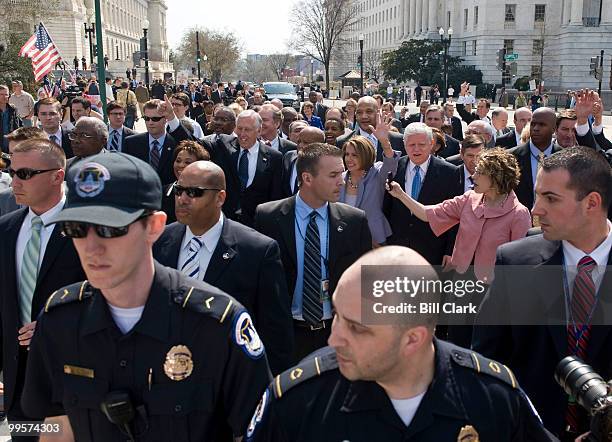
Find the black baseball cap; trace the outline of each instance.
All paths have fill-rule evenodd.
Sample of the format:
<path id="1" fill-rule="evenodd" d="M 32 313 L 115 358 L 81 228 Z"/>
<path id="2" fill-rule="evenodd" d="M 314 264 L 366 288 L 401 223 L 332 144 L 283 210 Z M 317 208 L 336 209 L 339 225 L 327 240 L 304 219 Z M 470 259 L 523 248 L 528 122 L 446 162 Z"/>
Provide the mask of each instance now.
<path id="1" fill-rule="evenodd" d="M 133 156 L 116 152 L 104 152 L 78 160 L 69 169 L 66 180 L 68 188 L 66 202 L 63 209 L 48 224 L 66 221 L 76 221 L 112 227 L 122 227 L 133 223 L 147 211 L 161 210 L 162 191 L 160 178 L 154 169 L 147 163 Z"/>

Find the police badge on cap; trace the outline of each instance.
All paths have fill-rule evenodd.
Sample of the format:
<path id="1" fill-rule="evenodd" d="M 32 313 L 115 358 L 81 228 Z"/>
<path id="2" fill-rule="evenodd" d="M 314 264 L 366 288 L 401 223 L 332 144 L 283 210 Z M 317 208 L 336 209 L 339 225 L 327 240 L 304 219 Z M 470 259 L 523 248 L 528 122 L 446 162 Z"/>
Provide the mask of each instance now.
<path id="1" fill-rule="evenodd" d="M 78 173 L 74 176 L 75 188 L 76 193 L 81 197 L 85 198 L 89 198 L 97 196 L 104 190 L 105 182 L 109 180 L 111 176 L 107 168 L 98 163 L 92 162 L 87 162 L 80 167 Z"/>

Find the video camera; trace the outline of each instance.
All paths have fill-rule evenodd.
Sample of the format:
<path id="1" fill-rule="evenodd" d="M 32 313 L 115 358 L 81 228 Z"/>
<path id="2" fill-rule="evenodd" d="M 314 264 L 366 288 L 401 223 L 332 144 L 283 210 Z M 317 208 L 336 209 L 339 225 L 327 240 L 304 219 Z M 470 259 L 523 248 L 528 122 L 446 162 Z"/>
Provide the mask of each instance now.
<path id="1" fill-rule="evenodd" d="M 590 433 L 584 441 L 595 442 L 612 442 L 612 381 L 607 382 L 588 365 L 575 356 L 568 356 L 559 363 L 555 371 L 555 381 L 583 408 L 590 414 Z"/>

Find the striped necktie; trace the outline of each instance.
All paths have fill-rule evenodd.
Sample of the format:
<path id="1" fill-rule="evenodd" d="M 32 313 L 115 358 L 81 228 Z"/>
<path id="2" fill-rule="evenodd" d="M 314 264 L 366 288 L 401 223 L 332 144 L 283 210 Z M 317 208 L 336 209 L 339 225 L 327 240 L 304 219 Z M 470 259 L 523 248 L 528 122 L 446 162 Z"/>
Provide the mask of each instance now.
<path id="1" fill-rule="evenodd" d="M 113 130 L 112 137 L 111 136 L 110 150 L 113 151 L 118 151 L 119 149 L 119 131 L 117 130 Z"/>
<path id="2" fill-rule="evenodd" d="M 189 244 L 189 251 L 187 257 L 185 261 L 181 267 L 181 272 L 189 277 L 193 278 L 198 279 L 200 270 L 200 266 L 199 253 L 201 249 L 202 245 L 201 239 L 199 237 L 193 236 Z"/>
<path id="3" fill-rule="evenodd" d="M 422 182 L 420 174 L 420 166 L 417 165 L 414 170 L 414 177 L 412 182 L 411 195 L 414 200 L 417 200 L 421 189 L 421 184 Z"/>
<path id="4" fill-rule="evenodd" d="M 592 272 L 595 268 L 597 264 L 590 256 L 584 256 L 578 263 L 576 276 L 574 280 L 570 305 L 571 319 L 568 323 L 567 331 L 568 341 L 568 353 L 576 356 L 584 361 L 588 360 L 587 354 L 586 350 L 589 342 L 591 327 L 589 323 L 592 310 L 595 306 L 596 298 L 596 290 L 592 276 Z M 571 430 L 582 432 L 586 427 L 586 414 L 577 403 L 570 401 L 566 413 L 566 424 Z"/>
<path id="5" fill-rule="evenodd" d="M 58 140 L 56 136 L 57 135 L 50 135 L 49 138 L 50 141 L 58 145 L 59 145 Z"/>
<path id="6" fill-rule="evenodd" d="M 158 170 L 160 159 L 159 147 L 159 143 L 158 140 L 154 140 L 151 144 L 152 146 L 150 154 L 150 165 L 156 170 Z"/>
<path id="7" fill-rule="evenodd" d="M 36 216 L 31 219 L 31 235 L 26 245 L 22 260 L 19 288 L 20 295 L 19 300 L 20 319 L 23 325 L 31 322 L 31 316 L 32 300 L 36 285 L 38 273 L 38 267 L 40 255 L 41 231 L 43 225 L 40 217 Z"/>
<path id="8" fill-rule="evenodd" d="M 304 262 L 303 285 L 302 315 L 305 321 L 311 325 L 317 325 L 321 322 L 323 315 L 323 308 L 321 300 L 321 280 L 322 282 L 320 236 L 316 221 L 317 215 L 317 211 L 312 211 L 310 215 L 310 220 L 307 227 L 304 245 Z"/>

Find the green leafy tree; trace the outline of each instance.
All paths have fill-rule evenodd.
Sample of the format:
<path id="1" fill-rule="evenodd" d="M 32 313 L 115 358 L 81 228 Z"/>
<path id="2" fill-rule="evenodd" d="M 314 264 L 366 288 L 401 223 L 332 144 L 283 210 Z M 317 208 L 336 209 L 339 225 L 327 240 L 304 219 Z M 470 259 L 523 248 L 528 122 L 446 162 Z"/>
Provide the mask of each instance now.
<path id="1" fill-rule="evenodd" d="M 416 40 L 412 40 L 404 41 L 398 49 L 385 53 L 382 58 L 381 68 L 384 73 L 386 78 L 392 78 L 400 82 L 404 82 L 413 80 L 423 85 L 443 84 L 443 46 L 440 41 L 432 40 Z M 447 58 L 448 62 L 449 84 L 451 84 L 450 79 L 451 73 L 460 66 L 462 58 L 448 55 Z"/>

